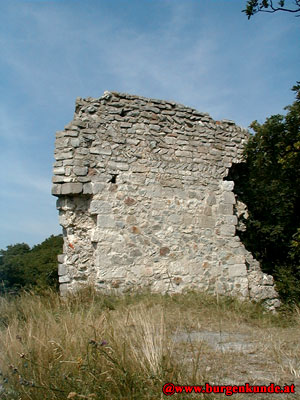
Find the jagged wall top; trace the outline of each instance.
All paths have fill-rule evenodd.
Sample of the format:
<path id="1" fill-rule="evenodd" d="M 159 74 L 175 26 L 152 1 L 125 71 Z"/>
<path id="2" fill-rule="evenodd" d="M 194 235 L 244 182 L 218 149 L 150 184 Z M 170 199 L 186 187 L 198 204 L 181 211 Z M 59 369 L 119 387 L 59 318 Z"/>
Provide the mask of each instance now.
<path id="1" fill-rule="evenodd" d="M 178 165 L 187 162 L 194 164 L 194 172 L 200 167 L 203 183 L 209 184 L 217 178 L 224 178 L 227 174 L 232 162 L 236 163 L 242 160 L 243 145 L 249 136 L 248 131 L 237 126 L 230 120 L 215 121 L 207 114 L 177 103 L 114 92 L 105 92 L 101 98 L 77 98 L 74 120 L 56 135 L 55 163 L 52 193 L 56 196 L 82 193 L 87 194 L 92 193 L 92 188 L 88 183 L 99 179 L 99 175 L 92 169 L 97 166 L 97 160 L 109 158 L 110 162 L 106 164 L 103 179 L 110 180 L 109 174 L 113 174 L 120 170 L 126 170 L 127 166 L 122 161 L 134 163 L 132 171 L 138 173 L 143 159 L 150 157 L 152 167 L 156 169 L 158 162 Z M 185 173 L 181 173 L 181 184 L 192 182 L 187 168 Z M 126 147 L 126 153 L 120 153 L 118 149 Z M 141 166 L 140 172 L 145 172 Z"/>

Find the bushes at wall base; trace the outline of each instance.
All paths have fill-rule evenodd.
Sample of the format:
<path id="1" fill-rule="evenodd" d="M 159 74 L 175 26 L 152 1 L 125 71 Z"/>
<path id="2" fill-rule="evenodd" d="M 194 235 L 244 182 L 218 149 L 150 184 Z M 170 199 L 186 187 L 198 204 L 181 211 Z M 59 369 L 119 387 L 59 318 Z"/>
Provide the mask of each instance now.
<path id="1" fill-rule="evenodd" d="M 246 145 L 244 154 L 245 162 L 240 164 L 236 164 L 231 168 L 228 179 L 235 181 L 235 192 L 240 200 L 247 205 L 249 216 L 245 223 L 247 229 L 239 233 L 241 239 L 245 246 L 261 264 L 263 271 L 274 276 L 277 289 L 283 301 L 287 303 L 300 303 L 300 81 L 292 88 L 296 95 L 296 99 L 292 105 L 286 107 L 287 115 L 274 115 L 270 117 L 261 125 L 256 120 L 251 126 L 255 133 Z"/>

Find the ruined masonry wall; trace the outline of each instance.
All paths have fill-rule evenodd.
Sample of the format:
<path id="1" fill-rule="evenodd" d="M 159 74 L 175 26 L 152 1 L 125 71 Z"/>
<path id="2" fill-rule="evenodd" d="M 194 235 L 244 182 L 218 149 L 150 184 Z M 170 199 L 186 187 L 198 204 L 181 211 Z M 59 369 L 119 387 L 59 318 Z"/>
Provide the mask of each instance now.
<path id="1" fill-rule="evenodd" d="M 59 256 L 59 280 L 62 293 L 76 289 L 89 282 L 101 289 L 114 289 L 125 291 L 147 287 L 156 292 L 179 292 L 185 289 L 207 290 L 214 293 L 225 294 L 256 300 L 264 300 L 269 308 L 278 306 L 277 294 L 274 289 L 272 277 L 262 273 L 258 263 L 245 248 L 236 234 L 237 217 L 235 207 L 234 182 L 224 180 L 232 163 L 241 162 L 244 143 L 248 140 L 248 133 L 230 121 L 215 121 L 208 115 L 176 103 L 145 98 L 126 94 L 105 92 L 101 98 L 77 99 L 74 120 L 56 135 L 54 172 L 52 194 L 58 197 L 57 205 L 64 236 L 64 254 Z"/>

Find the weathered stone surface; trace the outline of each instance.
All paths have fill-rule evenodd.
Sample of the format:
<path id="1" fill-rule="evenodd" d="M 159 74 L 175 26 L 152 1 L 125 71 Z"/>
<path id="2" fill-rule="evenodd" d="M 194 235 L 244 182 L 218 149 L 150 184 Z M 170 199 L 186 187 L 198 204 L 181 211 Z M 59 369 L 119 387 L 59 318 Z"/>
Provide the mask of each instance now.
<path id="1" fill-rule="evenodd" d="M 88 168 L 86 167 L 78 167 L 76 166 L 73 168 L 75 175 L 79 176 L 83 176 L 87 175 L 88 171 Z"/>
<path id="2" fill-rule="evenodd" d="M 245 248 L 236 234 L 236 229 L 242 229 L 238 219 L 240 215 L 247 217 L 246 207 L 236 199 L 234 192 L 234 182 L 224 180 L 232 163 L 242 161 L 243 144 L 248 140 L 248 132 L 238 127 L 231 121 L 214 122 L 209 115 L 175 103 L 140 97 L 127 94 L 105 92 L 100 99 L 77 99 L 74 120 L 56 135 L 56 146 L 52 194 L 59 197 L 57 204 L 60 215 L 60 222 L 64 229 L 64 254 L 59 256 L 59 279 L 62 294 L 88 283 L 94 282 L 97 288 L 124 291 L 137 287 L 150 287 L 152 291 L 179 292 L 185 289 L 197 289 L 262 301 L 271 309 L 279 305 L 272 277 L 262 273 L 259 264 Z"/>
<path id="3" fill-rule="evenodd" d="M 65 260 L 65 255 L 63 254 L 61 254 L 57 256 L 57 259 L 59 263 L 63 264 Z"/>
<path id="4" fill-rule="evenodd" d="M 114 219 L 110 216 L 106 215 L 98 215 L 97 222 L 97 224 L 100 229 L 109 228 L 114 228 L 116 224 Z"/>
<path id="5" fill-rule="evenodd" d="M 64 276 L 59 276 L 59 283 L 69 283 L 71 280 L 69 275 L 62 275 Z"/>
<path id="6" fill-rule="evenodd" d="M 159 252 L 161 256 L 165 256 L 170 253 L 170 249 L 167 247 L 161 247 L 159 251 Z"/>
<path id="7" fill-rule="evenodd" d="M 92 194 L 93 192 L 93 188 L 92 183 L 85 183 L 83 186 L 83 194 Z"/>
<path id="8" fill-rule="evenodd" d="M 223 194 L 223 200 L 225 204 L 235 204 L 236 202 L 235 198 L 234 193 L 227 191 L 226 190 Z"/>
<path id="9" fill-rule="evenodd" d="M 59 196 L 61 193 L 61 185 L 59 184 L 53 184 L 52 187 L 51 194 L 55 196 Z"/>
<path id="10" fill-rule="evenodd" d="M 67 267 L 65 267 L 67 266 L 63 264 L 59 264 L 58 267 L 58 275 L 61 276 L 67 275 L 68 271 Z"/>
<path id="11" fill-rule="evenodd" d="M 93 194 L 97 194 L 102 192 L 105 188 L 105 184 L 98 182 L 96 182 L 92 184 L 92 190 Z"/>
<path id="12" fill-rule="evenodd" d="M 215 218 L 208 216 L 205 215 L 200 217 L 199 222 L 200 227 L 205 228 L 214 228 L 215 226 Z"/>
<path id="13" fill-rule="evenodd" d="M 230 265 L 229 267 L 228 274 L 229 272 L 229 277 L 240 277 L 247 276 L 247 272 L 245 264 L 237 264 L 233 265 Z"/>
<path id="14" fill-rule="evenodd" d="M 236 229 L 234 225 L 229 225 L 225 224 L 220 227 L 220 235 L 225 237 L 229 236 L 233 236 L 235 235 L 235 231 Z"/>
<path id="15" fill-rule="evenodd" d="M 65 183 L 61 185 L 61 194 L 63 195 L 74 194 L 78 194 L 82 192 L 83 187 L 82 183 Z"/>
<path id="16" fill-rule="evenodd" d="M 63 167 L 56 167 L 58 168 L 54 168 L 53 171 L 54 175 L 64 175 L 65 173 L 65 168 Z"/>
<path id="17" fill-rule="evenodd" d="M 55 175 L 57 176 L 53 176 L 52 181 L 54 184 L 57 183 L 65 183 L 70 182 L 71 178 L 67 176 L 63 175 Z"/>
<path id="18" fill-rule="evenodd" d="M 135 204 L 136 202 L 133 198 L 127 197 L 126 197 L 124 201 L 124 202 L 127 206 L 131 206 Z"/>
<path id="19" fill-rule="evenodd" d="M 232 181 L 223 181 L 222 183 L 222 187 L 224 191 L 228 191 L 231 192 L 234 188 L 234 182 Z"/>
<path id="20" fill-rule="evenodd" d="M 67 294 L 69 289 L 68 284 L 66 283 L 60 283 L 60 294 L 63 296 Z"/>
<path id="21" fill-rule="evenodd" d="M 92 214 L 108 214 L 112 213 L 112 210 L 111 203 L 107 201 L 97 200 L 93 200 L 90 205 L 90 207 L 89 212 Z"/>

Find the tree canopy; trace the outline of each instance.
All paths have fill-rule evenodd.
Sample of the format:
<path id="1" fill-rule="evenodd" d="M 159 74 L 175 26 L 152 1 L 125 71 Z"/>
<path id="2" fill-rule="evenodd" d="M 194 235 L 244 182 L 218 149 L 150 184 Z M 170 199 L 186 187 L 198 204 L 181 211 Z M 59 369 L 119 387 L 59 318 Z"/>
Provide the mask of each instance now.
<path id="1" fill-rule="evenodd" d="M 246 4 L 246 9 L 242 10 L 246 14 L 249 20 L 254 14 L 261 12 L 274 13 L 278 11 L 282 11 L 292 13 L 298 13 L 297 16 L 300 16 L 300 0 L 287 1 L 285 0 L 279 0 L 275 1 L 271 0 L 249 0 Z"/>
<path id="2" fill-rule="evenodd" d="M 57 255 L 62 252 L 63 239 L 61 235 L 55 236 L 52 235 L 40 244 L 36 245 L 31 249 L 28 245 L 24 243 L 7 246 L 7 250 L 0 250 L 0 284 L 1 282 L 0 292 L 11 290 L 17 290 L 25 287 L 45 287 L 50 286 L 55 287 L 58 285 L 57 268 Z"/>
<path id="3" fill-rule="evenodd" d="M 300 301 L 300 82 L 293 89 L 297 95 L 294 103 L 286 108 L 287 115 L 272 115 L 262 125 L 255 121 L 251 125 L 255 133 L 251 138 L 245 149 L 245 163 L 235 165 L 231 170 L 229 177 L 236 181 L 236 192 L 242 201 L 248 205 L 249 217 L 246 223 L 246 231 L 240 233 L 241 238 L 246 246 L 262 264 L 263 270 L 274 275 L 277 282 L 277 287 L 284 299 L 294 301 Z"/>

